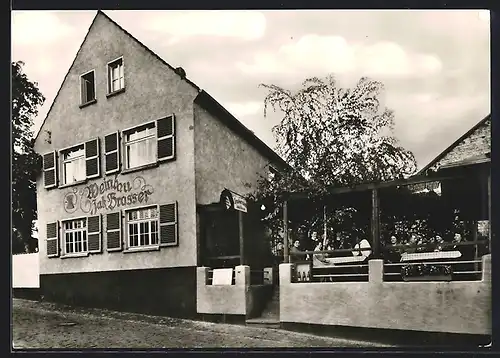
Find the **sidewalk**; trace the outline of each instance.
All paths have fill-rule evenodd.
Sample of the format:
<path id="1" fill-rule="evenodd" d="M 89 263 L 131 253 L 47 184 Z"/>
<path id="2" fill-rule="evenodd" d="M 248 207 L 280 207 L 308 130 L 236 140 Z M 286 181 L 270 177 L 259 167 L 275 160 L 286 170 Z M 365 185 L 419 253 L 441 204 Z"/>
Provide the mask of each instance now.
<path id="1" fill-rule="evenodd" d="M 60 348 L 271 348 L 310 348 L 329 347 L 333 348 L 346 347 L 382 347 L 386 346 L 376 343 L 316 336 L 309 334 L 282 330 L 238 325 L 212 323 L 165 317 L 161 317 L 96 309 L 76 308 L 52 303 L 13 299 L 13 340 L 14 348 L 37 348 L 41 349 Z"/>

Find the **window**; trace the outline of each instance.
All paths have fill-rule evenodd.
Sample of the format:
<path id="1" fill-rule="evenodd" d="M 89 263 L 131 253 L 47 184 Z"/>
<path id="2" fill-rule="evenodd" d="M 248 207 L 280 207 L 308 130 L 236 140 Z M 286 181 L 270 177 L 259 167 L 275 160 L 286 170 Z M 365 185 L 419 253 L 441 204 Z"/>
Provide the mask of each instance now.
<path id="1" fill-rule="evenodd" d="M 85 256 L 89 254 L 96 254 L 102 252 L 101 218 L 100 215 L 92 216 L 61 221 L 62 233 L 62 256 Z M 47 235 L 47 244 L 51 247 L 47 246 L 47 252 L 50 257 L 58 255 L 58 248 L 57 227 L 57 223 L 50 223 L 52 232 Z"/>
<path id="2" fill-rule="evenodd" d="M 152 207 L 127 211 L 128 242 L 129 248 L 155 245 L 159 245 L 158 220 L 158 210 L 156 206 Z"/>
<path id="3" fill-rule="evenodd" d="M 86 176 L 85 155 L 84 144 L 62 151 L 62 177 L 63 185 L 85 180 Z"/>
<path id="4" fill-rule="evenodd" d="M 153 122 L 145 125 L 125 132 L 125 140 L 124 144 L 125 148 L 125 168 L 128 169 L 138 167 L 156 162 L 157 154 L 157 144 L 155 128 L 155 123 Z"/>
<path id="5" fill-rule="evenodd" d="M 156 164 L 165 161 L 175 160 L 175 116 L 171 115 L 144 124 L 130 129 L 123 130 L 120 138 L 119 133 L 106 136 L 105 141 L 105 146 L 106 172 L 110 173 L 115 171 L 119 171 L 122 164 L 124 170 L 140 168 L 152 164 Z M 121 141 L 120 150 L 117 147 Z"/>
<path id="6" fill-rule="evenodd" d="M 116 252 L 124 250 L 124 252 L 150 251 L 160 249 L 160 247 L 169 247 L 178 246 L 179 242 L 178 237 L 178 206 L 176 201 L 171 203 L 159 205 L 152 205 L 145 207 L 133 209 L 126 209 L 123 216 L 118 212 L 110 213 L 106 215 L 106 227 L 107 243 L 106 248 L 108 252 Z M 89 248 L 93 247 L 90 242 L 91 235 L 89 230 Z M 124 238 L 123 244 L 122 248 L 122 238 Z M 90 220 L 88 226 L 91 227 Z"/>
<path id="7" fill-rule="evenodd" d="M 50 179 L 49 184 L 54 183 L 59 179 L 59 181 L 62 186 L 80 183 L 88 179 L 95 178 L 100 176 L 100 142 L 99 138 L 96 138 L 77 145 L 70 148 L 63 149 L 59 151 L 58 160 L 58 166 L 59 177 L 54 179 L 49 169 L 54 167 L 53 163 L 49 161 L 53 158 L 51 156 L 47 156 L 47 166 L 48 166 L 45 184 L 47 188 L 47 179 Z"/>
<path id="8" fill-rule="evenodd" d="M 92 70 L 87 73 L 82 75 L 80 79 L 81 83 L 81 104 L 83 105 L 91 102 L 95 100 L 96 99 L 95 92 L 95 74 L 94 70 Z"/>
<path id="9" fill-rule="evenodd" d="M 88 252 L 87 225 L 87 218 L 79 219 L 63 222 L 63 233 L 65 254 L 82 253 Z"/>
<path id="10" fill-rule="evenodd" d="M 124 76 L 123 57 L 113 61 L 108 64 L 108 93 L 112 93 L 120 90 L 124 88 Z"/>

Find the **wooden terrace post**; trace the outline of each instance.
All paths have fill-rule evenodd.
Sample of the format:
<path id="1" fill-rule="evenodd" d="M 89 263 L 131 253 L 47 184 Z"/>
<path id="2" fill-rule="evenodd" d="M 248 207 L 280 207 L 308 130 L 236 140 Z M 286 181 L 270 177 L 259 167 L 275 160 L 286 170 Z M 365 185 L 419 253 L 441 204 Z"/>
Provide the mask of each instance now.
<path id="1" fill-rule="evenodd" d="M 488 175 L 488 221 L 489 231 L 488 229 L 489 237 L 488 236 L 489 243 L 489 253 L 491 254 L 492 251 L 491 246 L 492 218 L 491 213 L 491 170 L 490 168 Z"/>
<path id="2" fill-rule="evenodd" d="M 323 216 L 324 226 L 323 231 L 324 229 L 323 238 L 323 250 L 326 250 L 327 238 L 327 220 L 326 203 L 323 207 Z"/>
<path id="3" fill-rule="evenodd" d="M 478 236 L 478 221 L 473 219 L 470 230 L 472 231 L 472 240 L 473 242 L 477 242 Z M 479 245 L 476 243 L 474 246 L 474 261 L 477 261 L 479 257 Z M 477 262 L 475 262 L 474 265 L 474 271 L 478 271 L 479 267 L 479 266 Z"/>
<path id="4" fill-rule="evenodd" d="M 283 220 L 284 240 L 284 263 L 289 263 L 290 261 L 289 253 L 288 238 L 288 202 L 286 199 L 283 203 Z"/>
<path id="5" fill-rule="evenodd" d="M 371 226 L 372 246 L 373 248 L 374 258 L 380 258 L 380 230 L 379 226 L 380 220 L 380 210 L 379 206 L 380 202 L 378 189 L 374 188 L 376 189 L 372 189 L 372 207 Z"/>
<path id="6" fill-rule="evenodd" d="M 244 234 L 243 229 L 244 231 L 243 217 L 244 213 L 242 211 L 238 211 L 239 232 L 240 255 L 240 265 L 245 265 L 244 254 Z"/>

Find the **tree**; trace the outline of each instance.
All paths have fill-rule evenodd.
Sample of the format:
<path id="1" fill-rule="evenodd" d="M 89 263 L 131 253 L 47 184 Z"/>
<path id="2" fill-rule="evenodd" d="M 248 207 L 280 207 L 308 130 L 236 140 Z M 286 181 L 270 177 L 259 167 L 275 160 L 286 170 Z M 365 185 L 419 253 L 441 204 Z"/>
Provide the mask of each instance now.
<path id="1" fill-rule="evenodd" d="M 384 87 L 382 83 L 365 77 L 361 78 L 354 88 L 340 88 L 332 75 L 322 79 L 316 77 L 305 80 L 298 91 L 294 92 L 275 85 L 261 84 L 268 92 L 264 101 L 264 116 L 269 106 L 283 114 L 282 121 L 272 129 L 278 144 L 277 151 L 293 168 L 272 179 L 262 178 L 252 199 L 266 202 L 273 209 L 265 219 L 270 227 L 277 229 L 280 225 L 281 218 L 277 215 L 284 195 L 288 192 L 301 191 L 309 193 L 311 198 L 322 198 L 330 186 L 349 186 L 361 183 L 391 180 L 411 175 L 416 169 L 416 162 L 412 153 L 400 146 L 393 134 L 394 124 L 394 112 L 381 104 Z M 318 209 L 310 218 L 309 223 L 317 222 L 323 210 Z"/>
<path id="2" fill-rule="evenodd" d="M 38 88 L 38 84 L 29 80 L 22 70 L 23 62 L 19 61 L 11 63 L 12 77 L 12 131 L 13 135 L 12 170 L 12 221 L 13 225 L 12 236 L 12 253 L 33 252 L 36 246 L 35 240 L 32 239 L 33 222 L 36 218 L 36 179 L 41 169 L 41 158 L 34 150 L 34 140 L 32 131 L 33 119 L 38 113 L 38 108 L 44 103 L 45 99 Z"/>

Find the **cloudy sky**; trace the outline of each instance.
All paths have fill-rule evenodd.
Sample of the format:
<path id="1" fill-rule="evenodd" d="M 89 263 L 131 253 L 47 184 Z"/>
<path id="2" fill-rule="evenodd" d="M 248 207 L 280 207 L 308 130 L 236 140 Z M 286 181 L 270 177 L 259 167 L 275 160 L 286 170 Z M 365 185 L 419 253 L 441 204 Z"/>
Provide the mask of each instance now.
<path id="1" fill-rule="evenodd" d="M 263 100 L 266 93 L 259 83 L 275 84 L 294 89 L 307 77 L 334 74 L 344 86 L 350 86 L 362 76 L 367 75 L 384 83 L 386 88 L 386 104 L 395 111 L 396 121 L 395 134 L 404 146 L 414 152 L 421 168 L 461 135 L 490 112 L 490 51 L 489 14 L 485 11 L 380 11 L 298 10 L 289 11 L 275 10 L 271 11 L 105 11 L 105 13 L 174 67 L 182 66 L 187 71 L 187 77 L 208 92 L 272 148 L 276 145 L 270 129 L 280 120 L 279 114 L 263 115 Z M 25 61 L 24 70 L 30 79 L 37 82 L 47 100 L 35 121 L 36 134 L 95 15 L 96 11 L 13 11 L 12 16 L 12 61 Z"/>

